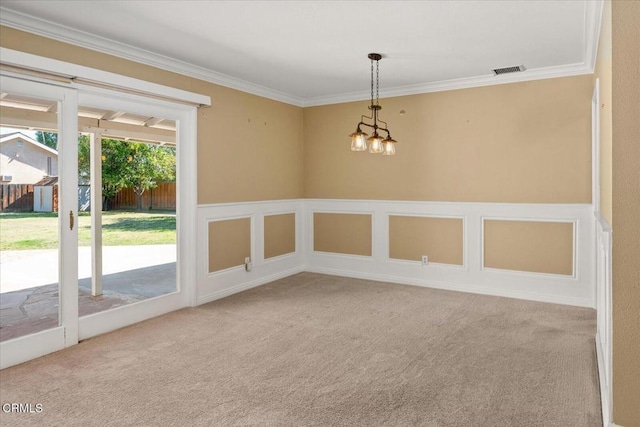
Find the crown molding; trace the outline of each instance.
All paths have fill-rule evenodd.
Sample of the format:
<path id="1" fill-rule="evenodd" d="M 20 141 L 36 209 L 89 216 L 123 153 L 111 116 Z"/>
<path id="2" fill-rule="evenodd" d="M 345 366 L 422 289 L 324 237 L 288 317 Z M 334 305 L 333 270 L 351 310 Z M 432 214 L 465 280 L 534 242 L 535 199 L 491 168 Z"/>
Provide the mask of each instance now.
<path id="1" fill-rule="evenodd" d="M 587 1 L 585 5 L 585 17 L 584 26 L 585 32 L 584 39 L 585 43 L 584 50 L 584 62 L 592 72 L 594 72 L 596 63 L 602 20 L 604 5 L 604 0 L 597 1 Z"/>
<path id="2" fill-rule="evenodd" d="M 259 85 L 202 67 L 102 37 L 18 12 L 0 6 L 0 24 L 6 26 L 70 44 L 162 69 L 252 94 L 297 106 L 303 106 L 305 99 Z"/>
<path id="3" fill-rule="evenodd" d="M 448 80 L 430 83 L 403 86 L 384 89 L 380 89 L 380 98 L 385 98 L 453 90 L 496 85 L 544 79 L 573 76 L 593 73 L 592 69 L 582 63 L 555 67 L 527 70 L 523 72 L 496 76 L 490 75 Z M 370 92 L 365 91 L 305 99 L 304 107 L 316 106 L 357 101 L 370 100 Z"/>
<path id="4" fill-rule="evenodd" d="M 97 51 L 172 72 L 300 107 L 307 107 L 366 100 L 370 98 L 370 93 L 365 91 L 307 98 L 302 98 L 182 61 L 61 25 L 53 22 L 41 19 L 0 7 L 0 24 L 63 42 Z M 381 97 L 386 98 L 511 83 L 543 79 L 590 74 L 594 72 L 604 0 L 585 1 L 584 28 L 585 32 L 584 41 L 583 62 L 561 66 L 527 70 L 523 72 L 498 76 L 488 75 L 388 88 L 380 91 Z"/>

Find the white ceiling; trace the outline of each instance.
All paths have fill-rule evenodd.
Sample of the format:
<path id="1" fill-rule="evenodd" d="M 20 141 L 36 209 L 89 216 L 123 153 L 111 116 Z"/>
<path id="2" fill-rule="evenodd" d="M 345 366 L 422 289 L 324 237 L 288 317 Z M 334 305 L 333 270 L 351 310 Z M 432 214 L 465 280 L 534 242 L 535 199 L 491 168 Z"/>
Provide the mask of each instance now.
<path id="1" fill-rule="evenodd" d="M 313 105 L 368 98 L 370 65 L 367 54 L 376 51 L 384 56 L 380 64 L 381 97 L 593 72 L 602 0 L 419 1 L 70 1 L 25 1 L 3 0 L 0 16 L 2 24 L 66 41 L 298 105 Z M 526 72 L 494 77 L 491 69 L 524 64 Z"/>

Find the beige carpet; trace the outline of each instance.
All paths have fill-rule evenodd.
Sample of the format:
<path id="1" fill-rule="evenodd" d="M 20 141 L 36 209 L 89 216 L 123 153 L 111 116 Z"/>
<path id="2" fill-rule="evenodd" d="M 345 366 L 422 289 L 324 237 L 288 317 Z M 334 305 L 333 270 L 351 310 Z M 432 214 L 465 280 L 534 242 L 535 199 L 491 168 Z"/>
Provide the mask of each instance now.
<path id="1" fill-rule="evenodd" d="M 193 309 L 185 309 L 89 340 L 71 348 L 0 372 L 1 403 L 41 403 L 44 409 L 38 414 L 0 414 L 2 426 L 36 425 L 57 426 L 228 426 L 562 426 L 601 426 L 594 342 L 595 311 L 588 309 L 303 273 Z"/>

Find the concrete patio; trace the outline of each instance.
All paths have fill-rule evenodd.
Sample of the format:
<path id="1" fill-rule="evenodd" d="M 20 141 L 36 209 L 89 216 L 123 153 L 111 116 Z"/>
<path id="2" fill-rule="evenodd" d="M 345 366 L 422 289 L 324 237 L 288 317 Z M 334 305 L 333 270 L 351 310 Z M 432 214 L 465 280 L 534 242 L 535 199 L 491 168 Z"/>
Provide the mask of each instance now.
<path id="1" fill-rule="evenodd" d="M 176 291 L 176 245 L 147 245 L 145 246 L 104 246 L 103 251 L 103 295 L 95 297 L 91 295 L 91 254 L 90 247 L 79 247 L 79 315 L 83 316 Z M 35 250 L 33 251 L 4 251 L 0 253 L 0 342 L 9 339 L 54 327 L 58 324 L 58 250 Z"/>

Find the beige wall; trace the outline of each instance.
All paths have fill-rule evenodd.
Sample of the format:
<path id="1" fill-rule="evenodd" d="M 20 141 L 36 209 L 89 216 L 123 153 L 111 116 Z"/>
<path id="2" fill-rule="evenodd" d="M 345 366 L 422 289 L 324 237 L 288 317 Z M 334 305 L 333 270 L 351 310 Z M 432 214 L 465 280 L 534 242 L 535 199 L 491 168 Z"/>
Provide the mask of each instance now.
<path id="1" fill-rule="evenodd" d="M 398 140 L 397 154 L 392 157 L 350 151 L 348 134 L 354 131 L 361 114 L 367 112 L 367 101 L 304 108 L 304 195 L 311 198 L 484 202 L 573 203 L 591 203 L 591 102 L 593 83 L 592 76 L 587 75 L 383 99 L 382 118 L 388 122 L 394 138 Z M 520 236 L 492 240 L 489 262 L 498 267 L 572 274 L 572 263 L 566 264 L 572 252 L 548 253 L 552 265 L 544 266 L 544 257 L 523 261 L 521 254 L 511 251 L 520 244 Z M 418 247 L 426 242 L 408 239 L 394 239 L 391 255 L 417 259 Z M 519 227 L 531 227 L 523 232 L 534 235 L 540 227 L 529 223 L 521 223 Z"/>
<path id="2" fill-rule="evenodd" d="M 371 256 L 372 252 L 372 217 L 368 214 L 345 214 L 323 213 L 314 213 L 313 217 L 314 239 L 314 251 L 348 254 L 354 255 Z"/>
<path id="3" fill-rule="evenodd" d="M 605 1 L 604 6 L 596 64 L 594 75 L 594 84 L 597 77 L 599 79 L 600 101 L 600 192 L 599 210 L 611 226 L 613 220 L 612 209 L 612 90 L 612 76 L 611 1 Z"/>
<path id="4" fill-rule="evenodd" d="M 348 134 L 352 132 L 361 114 L 366 113 L 367 101 L 303 109 L 5 27 L 0 27 L 0 46 L 87 66 L 211 96 L 213 105 L 198 111 L 198 204 L 302 197 L 450 201 L 576 203 L 590 203 L 590 102 L 592 91 L 592 76 L 553 79 L 402 97 L 383 99 L 382 119 L 388 121 L 398 145 L 398 154 L 391 158 L 349 152 Z M 596 74 L 601 78 L 602 99 L 601 210 L 614 227 L 614 420 L 621 425 L 640 425 L 638 407 L 632 398 L 640 394 L 638 315 L 640 311 L 638 211 L 638 154 L 637 130 L 638 71 L 638 2 L 616 1 L 612 10 L 613 65 L 607 64 L 607 19 L 604 24 Z M 371 255 L 371 217 L 318 214 L 315 218 L 315 250 Z M 209 230 L 210 271 L 241 264 L 250 253 L 247 219 L 235 224 L 212 223 Z M 503 260 L 494 263 L 548 271 L 548 266 L 527 266 L 518 253 L 507 250 L 521 241 L 517 232 L 502 241 L 489 230 L 489 236 Z M 613 81 L 613 96 L 607 95 L 608 81 Z M 413 248 L 399 246 L 395 250 L 414 252 Z M 567 271 L 566 265 L 550 270 Z"/>
<path id="5" fill-rule="evenodd" d="M 613 1 L 612 6 L 612 104 L 613 117 L 612 138 L 613 142 L 612 153 L 613 275 L 613 397 L 614 422 L 618 425 L 629 427 L 640 426 L 640 358 L 640 154 L 640 24 L 640 1 Z"/>
<path id="6" fill-rule="evenodd" d="M 0 30 L 0 46 L 87 66 L 210 96 L 212 101 L 212 107 L 198 109 L 198 204 L 213 203 L 298 198 L 303 194 L 302 172 L 303 158 L 302 108 L 274 101 L 123 59 L 56 41 L 2 26 Z"/>
<path id="7" fill-rule="evenodd" d="M 265 259 L 287 254 L 292 253 L 296 251 L 296 220 L 294 212 L 289 214 L 268 215 L 264 217 L 264 257 Z"/>
<path id="8" fill-rule="evenodd" d="M 567 223 L 520 221 L 484 220 L 484 267 L 511 270 L 567 275 L 573 275 L 573 224 Z"/>
<path id="9" fill-rule="evenodd" d="M 463 265 L 463 219 L 450 218 L 395 216 L 389 216 L 389 257 L 394 259 L 413 260 L 420 261 L 423 255 L 427 255 L 430 262 L 459 265 Z"/>
<path id="10" fill-rule="evenodd" d="M 586 75 L 383 99 L 382 119 L 388 122 L 394 138 L 399 141 L 396 155 L 392 157 L 350 151 L 348 134 L 354 131 L 360 116 L 368 111 L 366 101 L 304 108 L 304 193 L 306 197 L 368 199 L 486 202 L 589 203 L 591 199 L 591 114 L 592 76 Z"/>
<path id="11" fill-rule="evenodd" d="M 210 222 L 208 228 L 209 272 L 213 272 L 241 265 L 243 265 L 246 257 L 251 257 L 251 223 L 249 218 L 242 218 L 238 219 L 217 221 Z"/>

